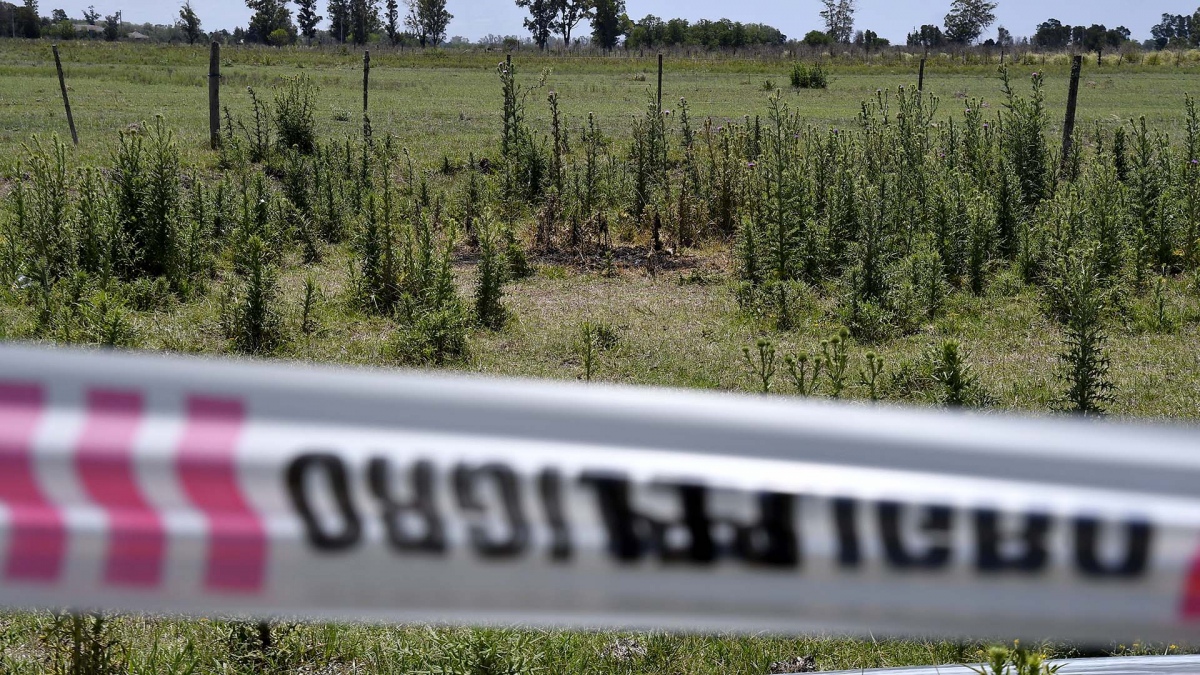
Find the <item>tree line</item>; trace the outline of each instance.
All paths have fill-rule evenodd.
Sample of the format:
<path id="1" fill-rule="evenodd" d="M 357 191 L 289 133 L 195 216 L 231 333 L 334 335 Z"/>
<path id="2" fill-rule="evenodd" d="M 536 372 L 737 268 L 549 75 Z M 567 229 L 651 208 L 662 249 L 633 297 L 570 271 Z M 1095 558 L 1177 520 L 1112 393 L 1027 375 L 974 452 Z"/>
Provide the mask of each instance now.
<path id="1" fill-rule="evenodd" d="M 248 26 L 211 33 L 212 39 L 278 45 L 324 40 L 361 45 L 373 40 L 424 47 L 443 45 L 453 16 L 447 9 L 447 0 L 244 0 L 252 13 Z M 590 26 L 590 44 L 606 51 L 622 45 L 630 49 L 689 46 L 711 49 L 735 49 L 748 46 L 788 44 L 788 38 L 780 29 L 766 24 L 702 19 L 694 22 L 681 18 L 663 18 L 650 14 L 635 22 L 626 11 L 625 0 L 513 0 L 528 13 L 523 22 L 531 43 L 544 50 L 557 43 L 569 49 Z M 54 9 L 48 17 L 40 16 L 37 0 L 22 0 L 22 5 L 0 0 L 0 35 L 28 38 L 49 37 L 65 39 L 92 37 L 114 40 L 124 36 L 121 11 L 102 16 L 93 5 L 83 12 L 83 24 L 76 23 L 61 9 Z M 1050 50 L 1072 48 L 1095 52 L 1097 57 L 1131 43 L 1131 31 L 1122 25 L 1111 29 L 1103 24 L 1071 26 L 1053 17 L 1038 25 L 1031 37 L 1018 40 L 1003 25 L 982 45 L 1004 47 L 1021 44 Z M 975 45 L 994 22 L 997 2 L 988 0 L 952 0 L 942 24 L 922 24 L 905 37 L 908 47 L 938 48 Z M 811 47 L 851 44 L 870 50 L 891 44 L 871 29 L 855 30 L 856 0 L 823 0 L 819 15 L 825 30 L 810 30 L 800 42 Z M 1152 49 L 1200 47 L 1200 9 L 1188 15 L 1163 14 L 1143 47 Z M 144 25 L 161 39 L 196 42 L 209 37 L 189 0 L 182 5 L 175 25 L 167 27 Z M 317 27 L 327 21 L 324 31 Z"/>

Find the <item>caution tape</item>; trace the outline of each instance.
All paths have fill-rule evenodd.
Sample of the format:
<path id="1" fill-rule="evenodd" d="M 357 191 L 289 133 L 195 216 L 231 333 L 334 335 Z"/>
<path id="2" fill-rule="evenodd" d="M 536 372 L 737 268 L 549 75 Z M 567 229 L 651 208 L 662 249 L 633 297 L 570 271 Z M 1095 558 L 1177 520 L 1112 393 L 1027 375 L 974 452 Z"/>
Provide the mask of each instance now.
<path id="1" fill-rule="evenodd" d="M 1200 638 L 1200 435 L 1189 429 L 920 411 L 709 393 L 572 385 L 6 346 L 0 348 L 0 606 L 184 613 L 711 630 L 804 631 L 1112 640 Z"/>

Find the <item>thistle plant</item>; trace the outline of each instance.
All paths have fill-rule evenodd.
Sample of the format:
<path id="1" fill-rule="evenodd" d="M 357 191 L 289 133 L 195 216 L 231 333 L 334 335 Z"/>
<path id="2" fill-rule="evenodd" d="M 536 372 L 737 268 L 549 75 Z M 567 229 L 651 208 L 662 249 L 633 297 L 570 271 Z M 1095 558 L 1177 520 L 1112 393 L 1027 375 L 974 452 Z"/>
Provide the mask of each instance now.
<path id="1" fill-rule="evenodd" d="M 966 666 L 979 675 L 1054 675 L 1062 668 L 1064 664 L 1052 665 L 1047 663 L 1045 655 L 1028 651 L 1017 644 L 1012 648 L 1000 646 L 993 646 L 987 650 L 983 663 L 979 666 Z"/>
<path id="2" fill-rule="evenodd" d="M 776 373 L 776 348 L 770 340 L 763 338 L 756 341 L 755 352 L 748 347 L 743 347 L 743 357 L 753 378 L 761 389 L 761 392 L 765 394 L 770 392 L 772 381 Z"/>
<path id="3" fill-rule="evenodd" d="M 236 124 L 245 136 L 248 148 L 248 160 L 253 163 L 266 162 L 270 159 L 272 143 L 271 114 L 266 103 L 260 98 L 252 87 L 247 87 L 247 92 L 251 100 L 252 115 L 253 119 L 249 127 L 239 118 Z"/>
<path id="4" fill-rule="evenodd" d="M 954 340 L 947 340 L 941 345 L 934 363 L 933 378 L 941 386 L 940 402 L 949 407 L 961 407 L 969 405 L 973 399 L 973 395 L 978 385 L 977 378 L 967 360 L 967 356 L 962 350 L 958 342 Z"/>
<path id="5" fill-rule="evenodd" d="M 802 352 L 794 357 L 790 355 L 785 356 L 784 363 L 791 377 L 795 388 L 798 395 L 807 397 L 816 395 L 818 391 L 820 378 L 824 361 L 819 356 L 811 360 L 807 352 Z"/>
<path id="6" fill-rule="evenodd" d="M 837 335 L 820 343 L 823 355 L 823 361 L 829 385 L 830 396 L 835 399 L 840 398 L 847 384 L 849 359 L 848 348 L 849 332 L 847 328 L 842 328 Z"/>
<path id="7" fill-rule="evenodd" d="M 859 369 L 859 375 L 860 383 L 868 389 L 870 401 L 879 401 L 879 392 L 880 378 L 884 372 L 884 360 L 873 352 L 868 351 L 865 356 L 866 362 L 866 369 Z"/>
<path id="8" fill-rule="evenodd" d="M 317 88 L 307 76 L 300 75 L 295 77 L 286 78 L 281 88 L 276 92 L 274 102 L 274 118 L 278 147 L 284 151 L 294 149 L 304 155 L 312 154 L 317 149 L 317 141 L 315 125 L 315 101 Z"/>

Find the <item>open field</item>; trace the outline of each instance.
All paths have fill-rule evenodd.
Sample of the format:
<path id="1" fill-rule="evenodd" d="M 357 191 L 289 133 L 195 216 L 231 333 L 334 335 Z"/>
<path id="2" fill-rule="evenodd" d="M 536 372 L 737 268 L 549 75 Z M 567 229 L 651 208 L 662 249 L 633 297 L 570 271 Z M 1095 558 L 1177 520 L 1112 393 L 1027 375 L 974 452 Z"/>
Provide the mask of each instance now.
<path id="1" fill-rule="evenodd" d="M 187 152 L 207 146 L 207 47 L 129 45 L 75 42 L 60 45 L 84 158 L 110 150 L 116 143 L 115 131 L 161 114 L 176 129 Z M 441 154 L 485 156 L 492 151 L 501 121 L 495 67 L 503 54 L 419 55 L 375 51 L 371 76 L 372 122 L 377 133 L 391 133 L 417 157 L 439 162 Z M 316 119 L 320 134 L 333 137 L 357 133 L 361 96 L 362 52 L 327 49 L 314 54 L 301 48 L 285 50 L 249 46 L 223 48 L 223 103 L 236 114 L 247 112 L 246 85 L 266 90 L 288 76 L 306 73 L 321 87 Z M 546 88 L 560 93 L 563 112 L 577 129 L 589 111 L 616 134 L 625 133 L 628 118 L 640 112 L 654 83 L 654 58 L 562 59 L 517 55 L 525 76 L 533 77 L 544 68 L 552 70 Z M 1156 129 L 1180 132 L 1182 97 L 1200 72 L 1200 63 L 1188 60 L 1177 66 L 1096 65 L 1087 59 L 1079 101 L 1079 124 L 1119 125 L 1143 114 Z M 764 62 L 721 59 L 667 60 L 664 90 L 664 108 L 686 96 L 697 119 L 732 120 L 766 113 L 769 92 L 762 87 L 767 79 L 786 89 L 791 61 Z M 67 133 L 53 63 L 46 42 L 6 43 L 0 49 L 0 153 L 13 153 L 34 133 Z M 894 65 L 839 67 L 829 90 L 795 92 L 789 101 L 806 120 L 818 126 L 851 124 L 862 102 L 877 92 L 917 83 L 916 62 L 911 60 Z M 962 99 L 977 97 L 997 105 L 1001 98 L 996 64 L 970 66 L 930 63 L 926 90 L 941 99 L 941 116 L 959 113 Z M 1036 71 L 1048 72 L 1047 103 L 1055 112 L 1064 109 L 1068 68 L 1059 57 L 1048 68 L 1035 64 L 1014 66 L 1014 78 Z M 546 107 L 533 104 L 531 114 L 534 125 L 545 128 Z M 350 116 L 345 122 L 334 120 L 338 112 Z"/>
<path id="2" fill-rule="evenodd" d="M 1045 76 L 1044 115 L 1002 119 L 1005 130 L 965 137 L 1008 114 L 995 65 L 931 64 L 927 89 L 940 103 L 895 101 L 917 79 L 914 61 L 831 68 L 828 90 L 790 90 L 791 61 L 669 60 L 663 102 L 673 115 L 647 114 L 652 60 L 518 57 L 518 86 L 535 84 L 539 70 L 550 67 L 545 86 L 530 93 L 509 154 L 501 150 L 505 124 L 498 54 L 372 54 L 370 144 L 362 142 L 360 53 L 232 48 L 225 51 L 223 101 L 249 131 L 256 115 L 245 87 L 258 90 L 269 119 L 277 90 L 307 96 L 292 77 L 303 74 L 315 85 L 308 124 L 317 139 L 308 154 L 237 130 L 220 155 L 207 149 L 206 49 L 73 43 L 61 46 L 82 145 L 57 155 L 50 134 L 68 135 L 47 43 L 0 41 L 0 275 L 0 336 L 10 339 L 395 367 L 435 365 L 474 373 L 753 392 L 765 388 L 742 353 L 760 340 L 780 357 L 772 394 L 795 394 L 781 358 L 802 352 L 819 356 L 842 327 L 849 368 L 840 384 L 822 379 L 819 394 L 911 405 L 956 405 L 1047 414 L 1071 406 L 1063 356 L 1072 335 L 1101 326 L 1106 363 L 1089 365 L 1109 387 L 1092 392 L 1110 415 L 1192 422 L 1200 418 L 1200 243 L 1200 184 L 1188 169 L 1185 97 L 1200 65 L 1085 65 L 1079 104 L 1079 168 L 1069 180 L 1055 177 L 1068 71 L 1060 59 L 1011 69 L 1018 102 L 1028 101 L 1031 73 Z M 256 654 L 243 624 L 126 618 L 111 624 L 114 656 L 132 672 L 246 672 L 262 670 L 264 658 L 286 672 L 436 672 L 767 673 L 772 662 L 813 653 L 821 669 L 957 662 L 979 658 L 981 644 L 805 637 L 639 635 L 645 655 L 612 656 L 615 634 L 413 627 L 277 626 L 271 655 Z M 1 667 L 13 673 L 43 672 L 63 659 L 69 628 L 42 614 L 0 616 Z M 501 264 L 502 311 L 488 318 L 479 297 L 490 264 Z M 555 91 L 569 149 L 553 152 L 549 91 Z M 685 145 L 678 97 L 688 99 L 695 148 Z M 891 111 L 859 113 L 878 92 L 888 92 Z M 884 359 L 879 378 L 860 377 L 868 352 Z M 726 229 L 719 227 L 722 194 L 737 204 Z M 661 216 L 666 250 L 653 250 L 653 216 Z M 1094 322 L 1079 328 L 1079 306 L 1099 302 Z M 469 156 L 490 159 L 488 172 L 464 166 Z M 951 339 L 961 347 L 966 366 L 946 356 Z M 1157 651 L 1130 640 L 1108 651 Z M 596 150 L 596 176 L 587 178 L 588 148 Z M 1128 121 L 1142 116 L 1149 130 L 1140 137 Z M 587 180 L 601 184 L 593 198 L 580 197 Z M 1012 149 L 1023 137 L 1034 150 L 1035 158 Z M 588 134 L 591 112 L 607 140 Z M 1047 645 L 1051 655 L 1071 655 L 1072 647 Z M 945 368 L 965 377 L 954 391 Z M 905 127 L 897 109 L 922 122 Z M 973 98 L 988 103 L 969 118 Z"/>

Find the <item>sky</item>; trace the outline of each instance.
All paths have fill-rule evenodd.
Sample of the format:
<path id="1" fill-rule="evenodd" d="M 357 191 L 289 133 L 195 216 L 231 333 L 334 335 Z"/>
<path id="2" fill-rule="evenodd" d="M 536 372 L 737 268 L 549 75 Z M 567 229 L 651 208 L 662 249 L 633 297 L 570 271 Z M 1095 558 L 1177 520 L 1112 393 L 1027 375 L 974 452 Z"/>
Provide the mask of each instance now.
<path id="1" fill-rule="evenodd" d="M 1101 23 L 1111 27 L 1124 24 L 1139 41 L 1150 38 L 1150 27 L 1159 22 L 1162 13 L 1189 14 L 1197 10 L 1197 0 L 1154 0 L 1145 3 L 1126 0 L 998 0 L 997 22 L 983 38 L 994 37 L 996 26 L 1005 25 L 1016 37 L 1032 35 L 1038 23 L 1052 17 L 1070 25 Z M 636 20 L 650 13 L 665 19 L 679 17 L 691 20 L 727 18 L 745 23 L 768 23 L 791 37 L 801 38 L 808 30 L 821 29 L 820 0 L 690 0 L 683 2 L 664 0 L 626 0 L 627 13 Z M 875 30 L 880 36 L 902 44 L 910 29 L 925 23 L 941 25 L 951 0 L 858 0 L 854 28 Z M 476 40 L 486 35 L 527 35 L 522 26 L 523 11 L 510 0 L 448 0 L 448 9 L 454 16 L 447 33 Z M 121 9 L 125 21 L 136 23 L 174 23 L 181 0 L 40 0 L 39 11 L 47 16 L 53 8 L 64 8 L 72 18 L 82 19 L 82 11 L 92 3 L 103 16 Z M 248 22 L 250 12 L 241 0 L 192 0 L 205 30 L 230 29 Z"/>

